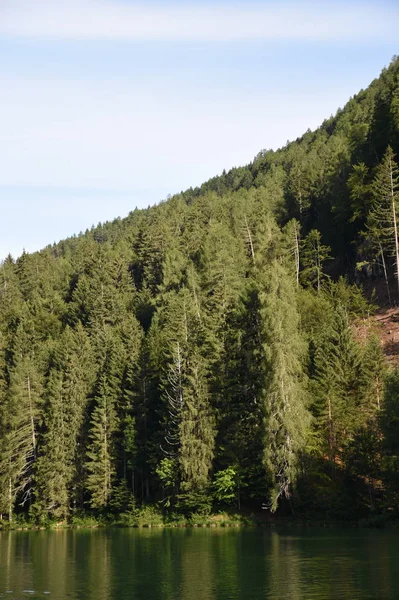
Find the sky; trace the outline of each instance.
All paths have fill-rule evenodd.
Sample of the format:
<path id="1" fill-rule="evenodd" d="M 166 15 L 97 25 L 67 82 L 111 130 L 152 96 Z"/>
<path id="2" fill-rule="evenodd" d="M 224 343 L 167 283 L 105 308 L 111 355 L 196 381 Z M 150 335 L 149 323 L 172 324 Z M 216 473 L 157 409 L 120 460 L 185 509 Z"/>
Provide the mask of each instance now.
<path id="1" fill-rule="evenodd" d="M 125 216 L 136 207 L 144 208 L 235 166 L 247 164 L 261 149 L 276 148 L 316 127 L 373 80 L 398 52 L 399 3 L 395 0 L 274 1 L 210 0 L 141 1 L 127 0 L 0 0 L 0 260 L 10 253 L 16 258 L 24 251 L 35 251 L 106 220 Z"/>

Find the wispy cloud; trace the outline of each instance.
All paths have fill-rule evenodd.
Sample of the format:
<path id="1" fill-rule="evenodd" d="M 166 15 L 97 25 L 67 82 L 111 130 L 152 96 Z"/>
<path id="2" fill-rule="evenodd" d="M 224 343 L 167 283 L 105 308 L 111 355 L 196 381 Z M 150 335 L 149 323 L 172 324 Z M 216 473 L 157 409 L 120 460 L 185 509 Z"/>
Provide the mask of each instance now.
<path id="1" fill-rule="evenodd" d="M 160 6 L 122 2 L 118 0 L 0 0 L 0 35 L 13 37 L 84 40 L 175 40 L 229 41 L 254 39 L 323 40 L 396 39 L 399 10 L 392 5 L 357 5 L 350 2 L 345 3 L 327 2 L 282 2 L 250 4 L 219 4 L 207 5 L 195 4 Z"/>

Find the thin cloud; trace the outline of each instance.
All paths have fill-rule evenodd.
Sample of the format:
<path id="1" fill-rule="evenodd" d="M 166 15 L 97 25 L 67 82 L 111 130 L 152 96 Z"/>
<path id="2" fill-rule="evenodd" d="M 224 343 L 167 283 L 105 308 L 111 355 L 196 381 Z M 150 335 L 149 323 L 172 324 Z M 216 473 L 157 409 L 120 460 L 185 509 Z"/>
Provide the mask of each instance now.
<path id="1" fill-rule="evenodd" d="M 393 6 L 359 5 L 329 2 L 305 3 L 300 2 L 245 5 L 212 5 L 158 6 L 130 4 L 116 0 L 0 0 L 0 36 L 60 40 L 181 41 L 195 40 L 200 41 L 279 40 L 361 40 L 380 39 L 386 41 L 397 37 L 396 27 L 399 11 Z"/>

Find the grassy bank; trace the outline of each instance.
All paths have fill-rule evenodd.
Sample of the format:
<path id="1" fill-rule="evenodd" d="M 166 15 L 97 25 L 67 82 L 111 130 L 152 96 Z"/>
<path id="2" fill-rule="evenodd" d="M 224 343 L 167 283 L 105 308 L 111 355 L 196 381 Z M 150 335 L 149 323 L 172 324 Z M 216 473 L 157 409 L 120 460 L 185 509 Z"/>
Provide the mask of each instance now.
<path id="1" fill-rule="evenodd" d="M 67 520 L 58 521 L 44 520 L 37 522 L 18 516 L 10 523 L 6 520 L 0 521 L 0 531 L 19 530 L 34 530 L 80 528 L 119 527 L 133 527 L 137 528 L 164 527 L 236 527 L 256 524 L 256 519 L 249 515 L 227 512 L 221 512 L 207 515 L 199 514 L 193 514 L 187 517 L 177 514 L 165 514 L 151 506 L 147 506 L 128 513 L 122 513 L 116 517 L 108 515 L 98 516 L 83 513 L 74 516 Z"/>
<path id="2" fill-rule="evenodd" d="M 228 511 L 206 514 L 193 514 L 186 516 L 176 513 L 165 513 L 152 506 L 146 506 L 121 515 L 99 515 L 95 516 L 89 513 L 81 513 L 73 516 L 67 520 L 57 521 L 49 519 L 36 521 L 17 515 L 11 523 L 7 520 L 0 520 L 0 531 L 23 530 L 49 530 L 114 527 L 150 528 L 221 527 L 266 526 L 328 528 L 362 528 L 399 529 L 399 519 L 395 516 L 386 514 L 376 515 L 371 518 L 347 521 L 318 518 L 311 519 L 300 516 L 272 516 L 268 514 L 232 512 Z"/>

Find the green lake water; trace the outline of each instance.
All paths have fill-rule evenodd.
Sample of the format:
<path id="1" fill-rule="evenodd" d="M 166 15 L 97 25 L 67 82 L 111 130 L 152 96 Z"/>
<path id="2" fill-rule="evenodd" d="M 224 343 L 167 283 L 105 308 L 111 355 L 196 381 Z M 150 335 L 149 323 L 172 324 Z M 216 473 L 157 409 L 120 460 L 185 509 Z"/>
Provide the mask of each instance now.
<path id="1" fill-rule="evenodd" d="M 399 599 L 399 532 L 390 531 L 322 529 L 271 529 L 266 527 L 237 529 L 117 529 L 14 532 L 0 533 L 0 598 L 49 598 L 53 600 L 239 600 L 288 599 L 292 600 L 331 599 Z"/>

